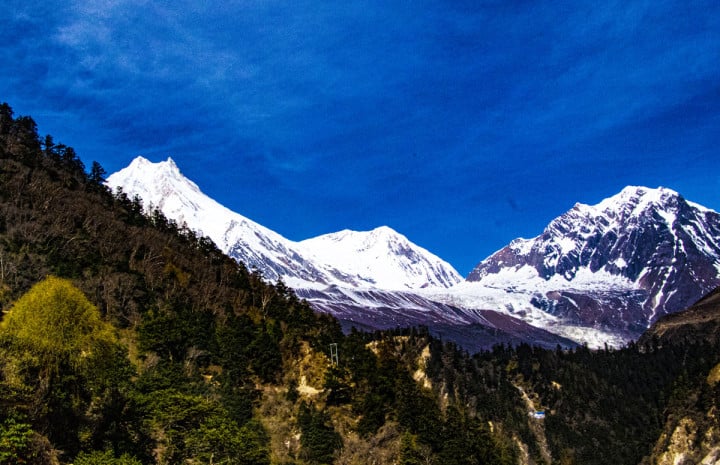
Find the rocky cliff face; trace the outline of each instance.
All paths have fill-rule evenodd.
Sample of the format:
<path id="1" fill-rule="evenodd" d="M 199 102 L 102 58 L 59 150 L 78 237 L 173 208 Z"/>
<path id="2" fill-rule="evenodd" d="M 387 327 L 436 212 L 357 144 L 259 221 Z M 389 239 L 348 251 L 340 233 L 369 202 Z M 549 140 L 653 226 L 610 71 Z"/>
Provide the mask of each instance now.
<path id="1" fill-rule="evenodd" d="M 679 344 L 691 341 L 698 343 L 704 341 L 720 347 L 720 286 L 687 309 L 681 312 L 664 316 L 651 326 L 637 342 L 643 345 L 650 344 L 656 341 L 660 344 Z"/>
<path id="2" fill-rule="evenodd" d="M 651 455 L 644 460 L 641 465 L 712 465 L 720 463 L 720 418 L 718 410 L 718 394 L 720 394 L 720 365 L 716 365 L 710 372 L 702 385 L 689 387 L 686 398 L 671 404 L 667 421 Z"/>
<path id="3" fill-rule="evenodd" d="M 717 427 L 717 418 L 706 419 L 714 424 L 710 426 L 699 423 L 689 417 L 682 417 L 670 432 L 663 434 L 652 458 L 646 462 L 655 465 L 693 465 L 697 464 L 708 465 L 713 465 L 720 462 L 720 432 Z"/>
<path id="4" fill-rule="evenodd" d="M 539 237 L 531 239 L 518 239 L 480 263 L 466 279 L 470 282 L 493 284 L 502 276 L 504 281 L 514 281 L 524 288 L 554 281 L 557 287 L 537 301 L 548 311 L 579 321 L 642 328 L 661 316 L 686 308 L 720 283 L 720 214 L 688 201 L 672 190 L 663 188 L 653 189 L 632 186 L 594 206 L 577 204 L 569 211 L 552 221 Z M 599 278 L 596 283 L 589 282 L 587 278 Z"/>

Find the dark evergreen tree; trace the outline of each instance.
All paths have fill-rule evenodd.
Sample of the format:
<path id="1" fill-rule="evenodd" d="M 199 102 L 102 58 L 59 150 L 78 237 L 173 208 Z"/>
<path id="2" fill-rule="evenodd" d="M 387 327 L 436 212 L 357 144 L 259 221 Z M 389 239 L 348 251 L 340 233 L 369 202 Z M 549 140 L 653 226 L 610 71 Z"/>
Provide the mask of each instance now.
<path id="1" fill-rule="evenodd" d="M 301 430 L 301 457 L 305 460 L 312 464 L 319 465 L 329 464 L 333 463 L 335 451 L 342 447 L 342 441 L 340 436 L 335 430 L 330 422 L 328 414 L 324 411 L 318 411 L 311 405 L 301 402 L 298 418 L 298 423 Z"/>
<path id="2" fill-rule="evenodd" d="M 97 161 L 93 161 L 91 167 L 89 178 L 91 182 L 99 185 L 105 183 L 105 175 L 107 174 L 104 168 Z"/>

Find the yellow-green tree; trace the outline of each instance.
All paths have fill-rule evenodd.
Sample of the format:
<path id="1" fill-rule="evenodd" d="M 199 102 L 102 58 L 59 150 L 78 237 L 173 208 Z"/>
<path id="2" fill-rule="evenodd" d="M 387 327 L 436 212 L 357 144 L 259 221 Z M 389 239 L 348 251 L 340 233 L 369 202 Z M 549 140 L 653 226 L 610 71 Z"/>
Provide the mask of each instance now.
<path id="1" fill-rule="evenodd" d="M 68 280 L 50 276 L 34 286 L 11 306 L 0 325 L 0 392 L 8 392 L 14 399 L 9 399 L 10 413 L 27 419 L 34 430 L 47 437 L 54 448 L 64 451 L 70 458 L 82 449 L 93 449 L 108 443 L 128 442 L 124 437 L 130 435 L 114 411 L 123 409 L 125 404 L 123 393 L 133 373 L 125 348 L 119 344 L 114 328 L 103 320 L 97 308 Z"/>
<path id="2" fill-rule="evenodd" d="M 15 352 L 24 352 L 38 360 L 42 373 L 47 376 L 57 373 L 61 365 L 66 364 L 74 369 L 87 366 L 89 362 L 98 360 L 118 342 L 112 325 L 103 321 L 97 308 L 68 280 L 50 276 L 34 286 L 13 305 L 0 323 L 0 335 Z"/>

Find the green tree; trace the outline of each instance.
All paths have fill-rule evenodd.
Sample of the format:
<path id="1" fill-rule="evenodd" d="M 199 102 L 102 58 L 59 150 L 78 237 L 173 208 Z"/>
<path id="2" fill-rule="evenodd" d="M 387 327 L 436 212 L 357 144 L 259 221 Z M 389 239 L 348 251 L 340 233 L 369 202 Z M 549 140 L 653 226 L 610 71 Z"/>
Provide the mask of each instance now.
<path id="1" fill-rule="evenodd" d="M 13 115 L 13 111 L 11 107 L 4 101 L 0 106 L 0 136 L 5 136 L 9 133 L 12 126 L 14 122 Z"/>
<path id="2" fill-rule="evenodd" d="M 423 465 L 425 458 L 418 445 L 416 436 L 413 435 L 406 431 L 401 437 L 399 463 L 401 465 Z"/>
<path id="3" fill-rule="evenodd" d="M 7 418 L 0 426 L 0 465 L 6 465 L 28 463 L 30 452 L 30 443 L 33 433 L 29 424 L 17 422 L 14 418 Z"/>
<path id="4" fill-rule="evenodd" d="M 261 424 L 252 419 L 241 425 L 232 419 L 230 413 L 217 401 L 206 396 L 183 393 L 173 390 L 163 390 L 145 395 L 143 401 L 146 405 L 147 419 L 161 438 L 159 450 L 163 451 L 158 457 L 158 463 L 214 463 L 232 465 L 263 465 L 269 463 L 268 438 Z"/>
<path id="5" fill-rule="evenodd" d="M 89 453 L 80 452 L 73 463 L 75 465 L 143 465 L 140 461 L 133 457 L 127 454 L 124 454 L 119 457 L 115 457 L 111 451 L 93 451 Z"/>
<path id="6" fill-rule="evenodd" d="M 111 324 L 103 321 L 97 308 L 68 280 L 50 276 L 34 286 L 13 305 L 0 325 L 0 334 L 8 338 L 11 345 L 19 349 L 28 351 L 37 356 L 48 372 L 57 371 L 62 362 L 68 362 L 72 367 L 77 367 L 105 352 L 118 341 Z"/>
<path id="7" fill-rule="evenodd" d="M 90 181 L 97 184 L 102 184 L 105 180 L 105 176 L 107 173 L 105 169 L 101 166 L 99 162 L 93 160 L 91 167 L 89 178 Z"/>
<path id="8" fill-rule="evenodd" d="M 247 349 L 250 360 L 250 367 L 254 373 L 260 377 L 265 382 L 275 382 L 279 376 L 282 366 L 282 357 L 279 345 L 274 333 L 275 329 L 274 325 L 269 324 L 263 324 L 257 331 L 255 338 L 250 344 Z"/>
<path id="9" fill-rule="evenodd" d="M 324 411 L 318 411 L 313 406 L 309 406 L 303 401 L 300 406 L 298 421 L 301 431 L 301 458 L 314 465 L 329 464 L 333 462 L 335 450 L 342 448 L 342 438 L 335 430 L 330 421 L 329 415 Z"/>
<path id="10" fill-rule="evenodd" d="M 113 327 L 102 320 L 99 312 L 70 281 L 51 276 L 35 285 L 12 306 L 0 325 L 0 338 L 2 342 L 2 380 L 8 392 L 15 392 L 22 396 L 16 404 L 27 416 L 35 431 L 43 431 L 55 448 L 62 450 L 71 457 L 87 444 L 111 438 L 112 443 L 132 444 L 128 436 L 138 437 L 132 428 L 113 427 L 110 436 L 103 433 L 107 426 L 117 424 L 114 412 L 126 411 L 124 392 L 134 372 L 127 359 L 127 350 L 119 344 Z"/>
<path id="11" fill-rule="evenodd" d="M 41 146 L 37 131 L 37 126 L 35 122 L 32 118 L 25 116 L 20 116 L 13 121 L 8 129 L 8 133 L 4 135 L 6 151 L 17 157 L 19 161 L 29 166 L 34 166 L 37 162 L 41 153 Z"/>
<path id="12" fill-rule="evenodd" d="M 7 338 L 10 344 L 15 350 L 28 352 L 38 358 L 44 375 L 49 376 L 57 373 L 64 362 L 76 369 L 100 358 L 115 346 L 117 338 L 113 328 L 110 324 L 103 321 L 97 308 L 68 280 L 50 276 L 34 286 L 13 305 L 0 325 L 0 336 Z"/>
<path id="13" fill-rule="evenodd" d="M 236 423 L 228 419 L 228 415 L 219 414 L 210 417 L 196 429 L 188 433 L 185 443 L 190 456 L 201 463 L 213 463 L 233 465 L 264 465 L 270 463 L 267 445 L 268 440 L 260 422 L 252 420 L 242 427 L 238 427 Z"/>
<path id="14" fill-rule="evenodd" d="M 348 370 L 343 367 L 333 366 L 325 373 L 324 385 L 323 386 L 328 394 L 326 401 L 327 405 L 340 405 L 348 403 L 352 400 L 352 390 L 348 382 L 349 375 Z"/>

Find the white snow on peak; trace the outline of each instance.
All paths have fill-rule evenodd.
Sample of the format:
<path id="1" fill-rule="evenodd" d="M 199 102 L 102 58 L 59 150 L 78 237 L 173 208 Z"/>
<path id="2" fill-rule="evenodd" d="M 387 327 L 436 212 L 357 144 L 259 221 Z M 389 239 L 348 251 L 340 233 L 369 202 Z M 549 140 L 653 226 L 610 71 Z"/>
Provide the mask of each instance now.
<path id="1" fill-rule="evenodd" d="M 387 289 L 401 289 L 431 287 L 448 287 L 460 282 L 462 278 L 451 265 L 421 247 L 414 244 L 401 234 L 386 226 L 382 226 L 370 231 L 362 232 L 346 230 L 316 237 L 299 242 L 303 249 L 317 261 L 328 264 L 349 274 L 363 277 L 373 282 L 376 287 Z"/>
<path id="2" fill-rule="evenodd" d="M 425 287 L 448 287 L 460 281 L 461 277 L 453 267 L 388 227 L 383 226 L 368 232 L 343 231 L 300 242 L 292 241 L 269 229 L 223 206 L 203 193 L 196 184 L 184 177 L 171 157 L 163 162 L 153 163 L 143 157 L 137 157 L 129 166 L 108 177 L 107 185 L 112 188 L 122 187 L 124 193 L 131 197 L 139 195 L 148 211 L 157 208 L 167 217 L 213 240 L 219 248 L 232 256 L 266 266 L 267 278 L 297 282 L 305 280 L 310 288 L 318 283 L 387 289 L 411 289 Z"/>
<path id="3" fill-rule="evenodd" d="M 531 239 L 518 238 L 511 241 L 509 246 L 513 252 L 519 255 L 524 255 L 529 254 L 531 250 L 534 243 L 535 242 Z"/>
<path id="4" fill-rule="evenodd" d="M 563 255 L 567 254 L 575 249 L 577 245 L 575 241 L 571 238 L 567 237 L 561 237 L 556 241 L 560 248 L 560 253 Z"/>
<path id="5" fill-rule="evenodd" d="M 663 187 L 654 188 L 649 188 L 641 186 L 627 186 L 619 193 L 603 200 L 593 207 L 597 211 L 605 213 L 620 211 L 624 208 L 630 207 L 633 216 L 641 213 L 647 209 L 650 205 L 661 206 L 670 198 L 680 196 L 677 192 L 671 189 Z"/>
<path id="6" fill-rule="evenodd" d="M 244 225 L 245 229 L 260 233 L 280 242 L 286 240 L 278 234 L 228 209 L 204 194 L 195 183 L 182 175 L 174 161 L 170 158 L 163 162 L 153 163 L 143 157 L 137 157 L 129 166 L 107 177 L 107 185 L 113 188 L 122 187 L 123 192 L 129 196 L 140 196 L 147 210 L 158 209 L 167 217 L 174 220 L 180 225 L 184 224 L 210 238 L 223 250 L 237 238 L 229 232 L 232 224 Z"/>

